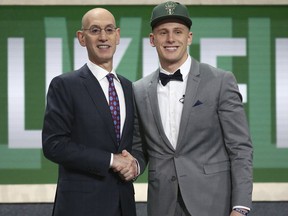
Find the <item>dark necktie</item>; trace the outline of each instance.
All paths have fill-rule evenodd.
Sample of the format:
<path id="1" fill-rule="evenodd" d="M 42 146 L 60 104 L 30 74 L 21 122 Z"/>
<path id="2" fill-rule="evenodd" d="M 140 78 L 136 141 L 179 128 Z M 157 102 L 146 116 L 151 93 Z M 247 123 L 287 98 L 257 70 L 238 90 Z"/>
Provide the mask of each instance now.
<path id="1" fill-rule="evenodd" d="M 110 73 L 107 75 L 106 76 L 109 82 L 109 105 L 115 129 L 117 141 L 118 145 L 120 142 L 120 109 L 119 100 L 114 84 L 113 80 L 114 78 L 114 74 L 110 74 Z"/>
<path id="2" fill-rule="evenodd" d="M 165 86 L 170 80 L 174 80 L 183 81 L 182 75 L 180 71 L 180 70 L 179 68 L 176 72 L 170 75 L 165 74 L 160 72 L 159 74 L 159 78 L 163 86 Z"/>

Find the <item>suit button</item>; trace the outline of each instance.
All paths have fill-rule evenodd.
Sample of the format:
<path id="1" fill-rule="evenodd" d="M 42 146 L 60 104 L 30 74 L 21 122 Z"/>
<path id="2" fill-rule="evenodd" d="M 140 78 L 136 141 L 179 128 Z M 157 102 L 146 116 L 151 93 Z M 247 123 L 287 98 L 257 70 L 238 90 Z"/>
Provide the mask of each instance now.
<path id="1" fill-rule="evenodd" d="M 171 180 L 172 182 L 177 180 L 177 177 L 176 176 L 172 176 Z"/>

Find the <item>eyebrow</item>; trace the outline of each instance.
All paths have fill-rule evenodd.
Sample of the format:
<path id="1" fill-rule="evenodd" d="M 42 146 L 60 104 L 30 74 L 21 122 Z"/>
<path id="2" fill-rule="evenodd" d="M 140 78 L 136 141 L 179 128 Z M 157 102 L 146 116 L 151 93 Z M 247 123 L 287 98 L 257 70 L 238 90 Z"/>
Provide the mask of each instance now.
<path id="1" fill-rule="evenodd" d="M 118 28 L 116 26 L 112 24 L 109 24 L 107 25 L 103 28 L 112 27 L 115 28 L 113 27 Z M 98 25 L 94 24 L 89 27 L 89 28 L 93 27 L 102 28 Z"/>
<path id="2" fill-rule="evenodd" d="M 155 31 L 169 31 L 170 29 L 163 27 L 165 28 L 161 28 Z M 184 30 L 184 28 L 180 27 L 176 27 L 170 30 L 173 30 L 171 31 L 178 30 Z"/>

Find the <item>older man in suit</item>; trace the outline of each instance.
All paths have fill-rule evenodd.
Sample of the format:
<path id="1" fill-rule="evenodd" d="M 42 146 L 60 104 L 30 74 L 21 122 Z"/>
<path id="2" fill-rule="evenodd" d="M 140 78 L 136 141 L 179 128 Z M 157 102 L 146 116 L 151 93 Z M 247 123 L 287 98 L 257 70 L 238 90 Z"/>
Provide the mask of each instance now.
<path id="1" fill-rule="evenodd" d="M 133 148 L 133 155 L 138 161 L 142 173 L 149 161 L 148 174 L 148 216 L 155 216 L 236 216 L 247 215 L 251 208 L 252 180 L 252 147 L 246 118 L 242 102 L 242 98 L 233 74 L 197 61 L 187 54 L 187 48 L 192 42 L 191 21 L 187 7 L 178 3 L 169 1 L 156 6 L 153 10 L 151 18 L 152 33 L 150 35 L 150 43 L 157 51 L 160 63 L 159 69 L 133 84 L 136 111 L 135 134 Z"/>
<path id="2" fill-rule="evenodd" d="M 77 36 L 81 45 L 87 49 L 89 59 L 88 63 L 78 70 L 55 77 L 51 82 L 47 96 L 47 104 L 42 134 L 44 155 L 50 160 L 59 164 L 59 175 L 53 212 L 53 216 L 136 216 L 133 183 L 125 180 L 125 176 L 133 178 L 135 174 L 135 161 L 127 151 L 131 151 L 133 132 L 133 105 L 132 82 L 117 74 L 113 68 L 113 56 L 120 39 L 120 30 L 116 26 L 114 17 L 107 9 L 97 8 L 88 11 L 82 18 L 82 29 L 77 32 Z M 121 174 L 116 172 L 124 168 L 128 171 Z"/>

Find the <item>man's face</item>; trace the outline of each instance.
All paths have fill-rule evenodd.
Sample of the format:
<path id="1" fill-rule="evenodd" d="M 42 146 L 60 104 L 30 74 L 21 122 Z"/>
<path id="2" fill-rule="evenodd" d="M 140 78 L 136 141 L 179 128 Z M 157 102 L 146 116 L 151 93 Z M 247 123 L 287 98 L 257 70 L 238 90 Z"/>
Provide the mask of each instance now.
<path id="1" fill-rule="evenodd" d="M 88 52 L 89 59 L 94 63 L 100 66 L 108 63 L 108 64 L 112 63 L 114 54 L 116 50 L 116 46 L 119 44 L 120 36 L 120 29 L 116 28 L 114 18 L 108 13 L 102 12 L 104 13 L 97 13 L 89 15 L 85 21 L 83 28 L 83 30 L 78 33 L 78 38 L 81 45 L 86 47 Z"/>
<path id="2" fill-rule="evenodd" d="M 164 22 L 159 24 L 155 27 L 150 35 L 150 41 L 151 45 L 156 47 L 159 58 L 161 64 L 164 68 L 170 65 L 180 66 L 184 63 L 187 58 L 187 48 L 192 42 L 192 34 L 186 26 L 180 22 L 176 20 L 171 20 L 168 22 Z"/>

